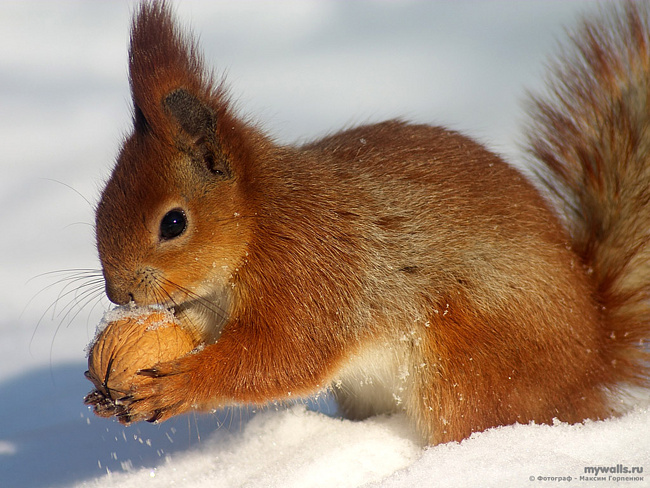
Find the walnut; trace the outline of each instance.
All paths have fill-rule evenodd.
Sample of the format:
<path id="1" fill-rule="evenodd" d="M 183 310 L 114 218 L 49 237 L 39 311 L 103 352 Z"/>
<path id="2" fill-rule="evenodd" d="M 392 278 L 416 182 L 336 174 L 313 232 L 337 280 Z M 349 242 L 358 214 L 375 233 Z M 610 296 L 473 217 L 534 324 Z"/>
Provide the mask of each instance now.
<path id="1" fill-rule="evenodd" d="M 108 323 L 97 335 L 90 347 L 86 377 L 97 387 L 86 399 L 87 403 L 95 405 L 95 410 L 98 415 L 102 415 L 101 404 L 107 408 L 106 415 L 111 415 L 111 409 L 116 401 L 128 394 L 132 386 L 138 379 L 137 372 L 152 367 L 159 363 L 176 359 L 189 353 L 200 344 L 199 336 L 192 331 L 182 327 L 171 312 L 157 309 L 136 308 L 110 312 L 105 319 Z"/>

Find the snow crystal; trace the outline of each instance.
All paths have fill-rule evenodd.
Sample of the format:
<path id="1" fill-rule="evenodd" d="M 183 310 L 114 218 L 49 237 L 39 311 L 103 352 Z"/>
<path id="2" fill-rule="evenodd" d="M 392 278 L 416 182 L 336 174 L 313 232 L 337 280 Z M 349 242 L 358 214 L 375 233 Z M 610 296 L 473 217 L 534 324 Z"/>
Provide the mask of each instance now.
<path id="1" fill-rule="evenodd" d="M 0 456 L 9 456 L 15 454 L 17 450 L 15 445 L 12 443 L 5 441 L 0 440 Z"/>

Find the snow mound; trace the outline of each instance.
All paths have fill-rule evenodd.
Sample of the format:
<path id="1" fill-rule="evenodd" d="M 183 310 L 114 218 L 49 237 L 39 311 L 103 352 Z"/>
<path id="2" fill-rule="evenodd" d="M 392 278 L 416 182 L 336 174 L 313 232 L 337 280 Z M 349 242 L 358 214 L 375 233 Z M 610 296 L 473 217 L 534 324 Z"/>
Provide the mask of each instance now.
<path id="1" fill-rule="evenodd" d="M 156 487 L 179 486 L 195 487 L 270 486 L 297 487 L 356 487 L 372 481 L 379 481 L 397 470 L 405 468 L 421 456 L 422 451 L 402 416 L 378 417 L 361 422 L 355 422 L 329 417 L 317 412 L 307 410 L 305 406 L 295 406 L 286 410 L 259 413 L 250 420 L 240 434 L 224 434 L 218 431 L 211 437 L 203 441 L 200 447 L 167 459 L 160 467 L 140 469 L 134 472 L 112 473 L 87 483 L 81 483 L 79 487 L 125 488 L 147 486 Z"/>
<path id="2" fill-rule="evenodd" d="M 255 415 L 239 433 L 217 431 L 191 450 L 169 457 L 159 466 L 109 474 L 76 486 L 105 488 L 168 487 L 212 488 L 242 486 L 287 487 L 354 487 L 361 486 L 386 488 L 409 487 L 519 487 L 534 483 L 578 482 L 578 486 L 592 486 L 595 467 L 600 467 L 601 487 L 625 482 L 628 486 L 646 486 L 648 478 L 644 473 L 624 474 L 624 469 L 647 468 L 650 464 L 650 410 L 639 409 L 620 418 L 574 425 L 559 422 L 554 425 L 517 425 L 501 427 L 475 434 L 461 443 L 450 443 L 424 449 L 419 446 L 402 415 L 375 417 L 362 422 L 355 422 L 329 417 L 300 405 L 281 411 L 268 411 Z"/>

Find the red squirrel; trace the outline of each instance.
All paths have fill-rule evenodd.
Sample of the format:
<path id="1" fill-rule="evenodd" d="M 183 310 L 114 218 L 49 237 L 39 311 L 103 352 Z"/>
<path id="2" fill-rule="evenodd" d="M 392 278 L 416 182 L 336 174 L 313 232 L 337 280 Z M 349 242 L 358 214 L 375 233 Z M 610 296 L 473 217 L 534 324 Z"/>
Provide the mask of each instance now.
<path id="1" fill-rule="evenodd" d="M 178 28 L 167 2 L 142 2 L 133 18 L 128 66 L 133 104 L 133 130 L 125 140 L 96 211 L 96 238 L 108 297 L 113 303 L 165 307 L 202 330 L 207 344 L 193 353 L 139 372 L 143 380 L 114 405 L 114 414 L 121 422 L 160 421 L 192 409 L 207 410 L 235 404 L 265 405 L 332 391 L 343 415 L 354 420 L 389 412 L 404 412 L 426 445 L 461 440 L 475 432 L 504 424 L 602 419 L 624 411 L 624 389 L 648 386 L 650 186 L 650 31 L 647 5 L 635 4 L 611 8 L 603 19 L 584 21 L 570 48 L 550 74 L 548 95 L 534 100 L 528 133 L 536 178 L 527 177 L 481 145 L 453 130 L 395 120 L 352 128 L 300 146 L 280 145 L 233 110 L 225 84 L 206 69 L 195 40 Z"/>

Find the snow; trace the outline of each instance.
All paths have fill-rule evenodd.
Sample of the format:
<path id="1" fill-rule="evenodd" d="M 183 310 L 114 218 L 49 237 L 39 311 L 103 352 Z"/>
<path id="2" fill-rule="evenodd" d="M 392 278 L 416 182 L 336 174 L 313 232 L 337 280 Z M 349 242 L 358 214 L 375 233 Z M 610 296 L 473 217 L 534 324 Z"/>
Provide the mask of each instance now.
<path id="1" fill-rule="evenodd" d="M 368 486 L 521 487 L 566 483 L 548 477 L 570 477 L 577 486 L 649 486 L 645 481 L 580 481 L 587 467 L 650 467 L 650 412 L 642 407 L 619 419 L 575 425 L 517 425 L 493 429 L 457 443 L 422 449 L 402 415 L 355 422 L 339 419 L 329 396 L 289 407 L 270 407 L 259 413 L 245 406 L 208 415 L 187 415 L 159 425 L 140 424 L 126 428 L 112 421 L 94 417 L 81 402 L 91 385 L 82 375 L 86 368 L 84 351 L 109 304 L 104 297 L 94 247 L 93 208 L 130 119 L 125 55 L 132 2 L 3 2 L 0 6 L 0 202 L 3 236 L 0 254 L 0 487 L 69 487 Z M 283 142 L 303 141 L 352 124 L 398 116 L 421 122 L 442 123 L 475 136 L 516 163 L 524 90 L 539 88 L 545 59 L 579 11 L 596 9 L 595 3 L 551 1 L 469 2 L 388 1 L 194 2 L 177 2 L 178 16 L 199 34 L 207 57 L 220 72 L 226 72 L 239 107 Z"/>
<path id="2" fill-rule="evenodd" d="M 173 312 L 159 305 L 143 306 L 139 306 L 132 302 L 126 305 L 111 307 L 104 314 L 100 320 L 95 331 L 95 334 L 91 343 L 95 342 L 97 337 L 103 332 L 110 323 L 131 319 L 135 319 L 137 323 L 142 324 L 149 322 L 146 328 L 148 330 L 154 330 L 159 327 L 167 325 L 171 323 L 179 323 Z M 151 321 L 151 315 L 155 312 L 155 318 Z"/>

